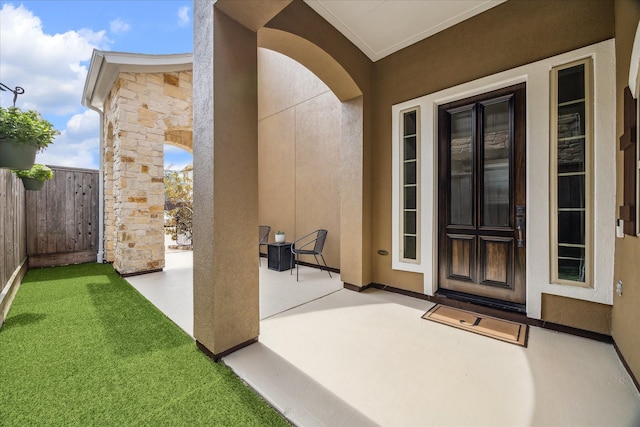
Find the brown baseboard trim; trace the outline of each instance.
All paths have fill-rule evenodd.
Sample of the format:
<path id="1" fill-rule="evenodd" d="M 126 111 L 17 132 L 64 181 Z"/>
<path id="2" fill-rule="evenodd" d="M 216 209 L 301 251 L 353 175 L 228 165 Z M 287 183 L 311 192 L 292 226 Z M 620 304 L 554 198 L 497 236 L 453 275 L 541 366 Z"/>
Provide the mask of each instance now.
<path id="1" fill-rule="evenodd" d="M 216 354 L 212 352 L 203 344 L 196 340 L 196 345 L 200 351 L 201 351 L 215 362 L 219 362 L 222 358 L 234 352 L 252 344 L 258 342 L 258 337 L 255 337 L 220 353 Z"/>
<path id="2" fill-rule="evenodd" d="M 345 282 L 343 282 L 343 287 L 348 290 L 357 292 L 361 292 L 371 287 L 372 285 L 371 283 L 363 286 L 359 286 L 355 285 Z"/>
<path id="3" fill-rule="evenodd" d="M 120 276 L 124 278 L 129 277 L 137 276 L 151 273 L 160 272 L 164 270 L 161 268 L 159 269 L 158 269 L 143 271 L 131 273 L 127 273 L 123 274 L 119 272 L 116 269 L 116 271 Z"/>
<path id="4" fill-rule="evenodd" d="M 613 344 L 613 338 L 609 335 L 590 331 L 577 328 L 554 323 L 542 320 L 534 319 L 529 319 L 538 323 L 539 324 L 529 323 L 533 326 L 538 326 L 542 328 L 573 335 L 609 344 Z"/>
<path id="5" fill-rule="evenodd" d="M 640 393 L 640 384 L 632 371 L 630 367 L 627 363 L 616 342 L 613 339 L 613 345 L 616 352 L 619 358 L 627 372 L 631 378 L 638 392 Z"/>
<path id="6" fill-rule="evenodd" d="M 383 290 L 419 299 L 425 300 L 432 301 L 433 297 L 420 293 L 390 286 L 376 283 L 371 283 L 367 285 L 367 288 L 372 288 L 376 289 Z"/>
<path id="7" fill-rule="evenodd" d="M 331 267 L 326 267 L 315 264 L 302 261 L 298 261 L 299 266 L 303 266 L 315 268 L 323 270 L 328 270 L 333 273 L 340 274 L 340 269 L 335 268 Z M 295 263 L 293 267 L 295 270 Z"/>
<path id="8" fill-rule="evenodd" d="M 486 315 L 538 327 L 607 343 L 613 343 L 612 336 L 563 325 L 557 324 L 543 320 L 530 318 L 525 315 L 513 312 L 500 310 L 493 308 L 440 296 L 431 296 L 412 291 L 397 288 L 390 286 L 373 283 L 367 286 L 377 289 L 391 292 L 452 307 L 475 312 Z"/>

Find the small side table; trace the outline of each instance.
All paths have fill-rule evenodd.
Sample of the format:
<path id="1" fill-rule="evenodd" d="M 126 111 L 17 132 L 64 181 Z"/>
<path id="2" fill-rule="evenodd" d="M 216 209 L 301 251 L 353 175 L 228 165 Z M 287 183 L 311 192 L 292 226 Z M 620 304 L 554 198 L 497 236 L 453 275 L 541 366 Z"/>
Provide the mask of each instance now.
<path id="1" fill-rule="evenodd" d="M 272 270 L 279 271 L 283 271 L 291 269 L 292 254 L 291 251 L 291 242 L 285 242 L 281 243 L 268 243 L 268 268 Z"/>

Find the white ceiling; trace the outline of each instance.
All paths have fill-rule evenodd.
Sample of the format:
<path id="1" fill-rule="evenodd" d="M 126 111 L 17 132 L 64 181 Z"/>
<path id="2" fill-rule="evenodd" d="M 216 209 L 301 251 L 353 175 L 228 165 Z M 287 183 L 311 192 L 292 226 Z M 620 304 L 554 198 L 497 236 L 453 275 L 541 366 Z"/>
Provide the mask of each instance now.
<path id="1" fill-rule="evenodd" d="M 342 33 L 368 56 L 372 61 L 376 61 L 399 50 L 493 7 L 507 0 L 309 0 L 304 0 L 307 4 Z"/>

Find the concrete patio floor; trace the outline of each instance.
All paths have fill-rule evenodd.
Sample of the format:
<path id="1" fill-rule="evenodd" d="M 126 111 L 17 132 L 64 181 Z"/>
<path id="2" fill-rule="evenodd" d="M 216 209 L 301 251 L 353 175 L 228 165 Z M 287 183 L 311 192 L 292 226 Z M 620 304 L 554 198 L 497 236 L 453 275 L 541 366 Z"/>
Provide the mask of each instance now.
<path id="1" fill-rule="evenodd" d="M 421 319 L 433 303 L 379 290 L 369 290 L 359 293 L 343 289 L 339 277 L 329 278 L 326 272 L 301 266 L 299 283 L 289 273 L 268 270 L 264 259 L 260 271 L 260 341 L 225 357 L 223 361 L 294 424 L 301 426 L 350 426 L 373 425 L 402 426 L 640 426 L 640 396 L 611 345 L 583 338 L 534 327 L 530 328 L 528 348 L 520 347 Z M 131 277 L 126 279 L 187 333 L 193 335 L 193 300 L 190 252 L 167 252 L 167 266 L 163 272 Z"/>

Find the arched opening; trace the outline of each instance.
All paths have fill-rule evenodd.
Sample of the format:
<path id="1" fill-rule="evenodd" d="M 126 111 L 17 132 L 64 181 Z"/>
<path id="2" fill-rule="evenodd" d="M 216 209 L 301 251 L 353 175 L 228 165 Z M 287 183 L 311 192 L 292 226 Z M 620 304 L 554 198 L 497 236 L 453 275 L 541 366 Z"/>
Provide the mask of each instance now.
<path id="1" fill-rule="evenodd" d="M 340 101 L 344 102 L 362 95 L 362 91 L 344 68 L 329 54 L 311 42 L 297 35 L 280 30 L 265 27 L 258 30 L 258 43 L 259 47 L 270 49 L 288 56 L 304 66 L 321 79 L 333 92 Z"/>
<path id="2" fill-rule="evenodd" d="M 259 289 L 255 255 L 259 207 L 257 95 L 258 68 L 256 49 L 263 45 L 257 41 L 261 37 L 216 8 L 203 5 L 199 19 L 209 22 L 197 36 L 203 44 L 194 53 L 194 176 L 196 182 L 194 224 L 194 336 L 199 347 L 216 359 L 230 352 L 256 341 L 259 334 Z M 268 47 L 278 52 L 286 52 L 317 75 L 342 102 L 339 129 L 340 160 L 333 168 L 339 172 L 340 193 L 339 216 L 340 227 L 339 256 L 342 281 L 359 287 L 369 283 L 369 257 L 365 255 L 369 235 L 366 190 L 364 132 L 365 125 L 363 93 L 343 66 L 331 56 L 299 37 L 282 35 Z M 368 83 L 370 75 L 369 62 L 359 61 L 356 67 L 362 70 L 361 80 Z M 305 47 L 322 56 L 321 66 L 304 56 Z M 301 52 L 287 51 L 287 39 L 296 40 Z M 344 44 L 348 51 L 353 46 Z"/>
<path id="3" fill-rule="evenodd" d="M 322 252 L 328 266 L 335 271 L 340 269 L 340 250 L 341 228 L 340 224 L 341 186 L 340 164 L 341 160 L 341 128 L 342 114 L 341 103 L 328 86 L 309 70 L 291 58 L 269 49 L 258 48 L 258 223 L 272 227 L 269 242 L 274 243 L 275 231 L 284 231 L 286 242 L 291 242 L 318 229 L 327 229 L 328 233 Z M 291 275 L 281 269 L 289 270 L 290 265 L 274 264 L 273 254 L 278 250 L 273 245 L 265 247 L 265 254 L 272 254 L 261 265 L 259 281 L 260 291 L 260 319 L 265 318 L 343 288 L 337 273 L 332 278 L 325 272 L 316 267 L 318 262 L 312 255 L 300 256 L 300 281 L 314 286 L 296 286 L 296 274 Z"/>
<path id="4" fill-rule="evenodd" d="M 190 147 L 191 136 L 192 132 L 188 130 L 171 135 L 188 138 L 189 144 L 182 144 L 164 143 L 164 226 L 165 268 L 171 268 L 170 254 L 182 251 L 191 251 L 193 246 L 192 220 L 193 206 L 193 157 Z"/>
<path id="5" fill-rule="evenodd" d="M 331 159 L 333 176 L 340 188 L 339 194 L 340 200 L 336 207 L 339 236 L 339 263 L 343 282 L 360 286 L 364 285 L 362 244 L 363 238 L 364 169 L 363 140 L 363 112 L 362 91 L 342 65 L 326 52 L 306 39 L 291 33 L 271 28 L 263 27 L 258 32 L 258 46 L 285 55 L 315 75 L 338 100 L 327 111 L 338 106 L 339 111 L 335 116 L 340 118 L 336 124 L 323 127 L 319 122 L 316 127 L 320 136 L 324 132 L 338 131 L 339 142 L 332 154 L 339 152 L 339 156 Z M 273 97 L 278 97 L 275 102 L 277 107 L 288 97 L 281 95 L 296 87 L 295 80 L 281 80 L 281 83 L 271 81 L 276 86 L 261 90 Z M 299 189 L 306 193 L 313 192 L 313 187 L 307 188 L 303 186 Z M 259 114 L 265 107 L 259 97 Z M 298 97 L 305 97 L 299 93 L 309 91 L 309 87 L 299 90 Z M 322 156 L 315 156 L 315 162 L 322 162 Z M 259 85 L 264 81 L 259 72 Z"/>

